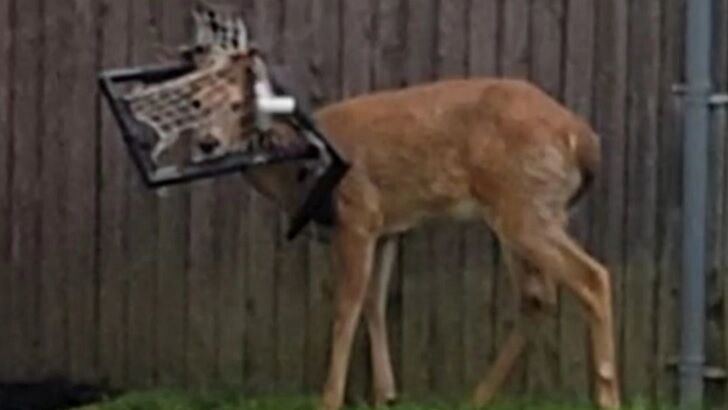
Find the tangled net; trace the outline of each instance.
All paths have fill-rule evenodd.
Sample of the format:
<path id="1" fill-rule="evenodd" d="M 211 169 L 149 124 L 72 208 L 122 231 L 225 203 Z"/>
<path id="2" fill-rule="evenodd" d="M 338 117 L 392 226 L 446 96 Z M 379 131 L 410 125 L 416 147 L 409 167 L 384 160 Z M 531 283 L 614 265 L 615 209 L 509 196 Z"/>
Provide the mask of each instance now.
<path id="1" fill-rule="evenodd" d="M 196 44 L 186 52 L 192 56 L 195 67 L 193 71 L 178 78 L 157 84 L 139 86 L 124 96 L 135 118 L 152 129 L 157 138 L 152 153 L 153 161 L 158 162 L 161 156 L 186 134 L 199 138 L 229 139 L 233 136 L 242 135 L 254 126 L 255 121 L 253 84 L 251 78 L 256 65 L 255 58 L 249 55 L 247 30 L 241 15 L 233 11 L 213 7 L 204 2 L 197 2 L 193 12 L 196 35 Z"/>

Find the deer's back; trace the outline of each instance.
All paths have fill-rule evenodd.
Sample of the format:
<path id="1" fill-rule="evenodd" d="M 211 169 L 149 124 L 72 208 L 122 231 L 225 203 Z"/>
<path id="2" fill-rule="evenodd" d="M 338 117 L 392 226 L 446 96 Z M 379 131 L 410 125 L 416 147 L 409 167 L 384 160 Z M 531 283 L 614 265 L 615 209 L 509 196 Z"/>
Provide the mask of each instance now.
<path id="1" fill-rule="evenodd" d="M 596 137 L 586 124 L 539 89 L 523 81 L 494 79 L 448 80 L 395 91 L 386 91 L 351 99 L 323 108 L 316 116 L 335 144 L 352 163 L 353 167 L 339 189 L 340 202 L 355 208 L 352 213 L 370 213 L 376 215 L 374 223 L 387 231 L 405 230 L 428 216 L 482 217 L 507 202 L 524 201 L 532 197 L 548 197 L 547 201 L 557 207 L 574 195 L 580 184 L 582 175 L 596 167 L 599 155 Z"/>

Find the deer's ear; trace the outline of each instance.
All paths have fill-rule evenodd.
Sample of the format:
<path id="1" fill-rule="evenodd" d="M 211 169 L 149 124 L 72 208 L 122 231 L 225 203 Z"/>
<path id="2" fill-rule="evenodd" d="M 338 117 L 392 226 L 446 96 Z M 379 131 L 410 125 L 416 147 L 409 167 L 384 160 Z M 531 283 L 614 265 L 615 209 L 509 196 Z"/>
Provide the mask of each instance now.
<path id="1" fill-rule="evenodd" d="M 250 46 L 249 37 L 249 32 L 246 24 L 241 15 L 235 19 L 235 30 L 234 28 L 235 37 L 233 41 L 236 43 L 235 46 L 238 50 L 245 51 L 249 50 Z"/>
<path id="2" fill-rule="evenodd" d="M 209 11 L 213 11 L 211 6 L 204 0 L 195 0 L 193 7 L 193 11 L 194 13 L 203 14 Z"/>

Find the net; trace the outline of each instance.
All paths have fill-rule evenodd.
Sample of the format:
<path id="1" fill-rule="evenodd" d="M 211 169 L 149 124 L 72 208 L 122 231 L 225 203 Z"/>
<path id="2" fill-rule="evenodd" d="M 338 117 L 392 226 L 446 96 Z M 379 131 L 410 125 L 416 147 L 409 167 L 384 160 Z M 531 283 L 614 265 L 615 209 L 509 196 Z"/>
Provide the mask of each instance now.
<path id="1" fill-rule="evenodd" d="M 233 137 L 242 135 L 254 126 L 254 101 L 252 86 L 248 86 L 250 72 L 250 63 L 244 54 L 211 54 L 209 66 L 166 82 L 141 87 L 124 96 L 135 118 L 151 128 L 158 138 L 152 153 L 153 160 L 159 161 L 160 157 L 184 135 L 200 141 L 206 138 L 213 138 L 222 143 L 232 142 Z"/>

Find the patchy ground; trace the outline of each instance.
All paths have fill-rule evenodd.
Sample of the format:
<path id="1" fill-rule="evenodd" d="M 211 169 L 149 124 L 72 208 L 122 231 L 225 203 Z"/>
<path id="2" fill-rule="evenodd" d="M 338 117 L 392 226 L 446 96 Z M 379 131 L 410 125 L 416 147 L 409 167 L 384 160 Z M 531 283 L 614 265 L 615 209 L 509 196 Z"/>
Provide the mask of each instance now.
<path id="1" fill-rule="evenodd" d="M 78 410 L 316 410 L 315 401 L 311 399 L 281 398 L 271 399 L 248 399 L 235 393 L 199 394 L 191 394 L 168 391 L 156 391 L 158 392 L 136 393 L 121 397 L 110 402 L 83 407 Z M 593 410 L 589 405 L 523 403 L 501 404 L 488 407 L 487 410 Z M 473 410 L 466 406 L 443 403 L 435 404 L 404 404 L 389 408 L 388 410 Z M 623 410 L 648 410 L 650 406 L 636 405 Z M 365 407 L 351 407 L 346 410 L 370 410 Z"/>
<path id="2" fill-rule="evenodd" d="M 244 396 L 237 391 L 219 391 L 204 393 L 193 393 L 174 390 L 159 390 L 118 395 L 94 386 L 73 385 L 61 380 L 53 380 L 34 384 L 0 384 L 0 410 L 64 410 L 68 409 L 81 410 L 317 410 L 315 400 L 310 398 L 286 398 L 252 399 Z M 487 410 L 591 410 L 595 408 L 588 404 L 549 404 L 534 402 L 519 401 L 488 406 Z M 387 410 L 473 410 L 468 406 L 449 403 L 410 404 L 404 403 Z M 668 409 L 668 407 L 637 404 L 626 407 L 622 410 L 637 410 Z M 369 407 L 349 407 L 345 410 L 369 410 Z"/>

